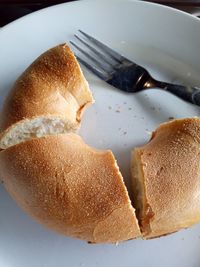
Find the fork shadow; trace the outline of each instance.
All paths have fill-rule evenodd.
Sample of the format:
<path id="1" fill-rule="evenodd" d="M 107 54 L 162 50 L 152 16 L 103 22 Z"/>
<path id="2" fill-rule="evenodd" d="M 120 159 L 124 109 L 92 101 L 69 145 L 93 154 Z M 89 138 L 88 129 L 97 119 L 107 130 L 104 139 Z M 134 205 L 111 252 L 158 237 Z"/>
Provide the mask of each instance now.
<path id="1" fill-rule="evenodd" d="M 158 102 L 150 98 L 144 93 L 136 93 L 135 96 L 136 101 L 137 99 L 138 106 L 139 104 L 149 118 L 150 117 L 154 124 L 158 126 L 158 124 L 166 121 L 169 120 L 169 117 L 174 118 L 176 117 L 176 114 L 172 111 L 167 110 L 162 108 L 163 107 L 158 106 Z"/>
<path id="2" fill-rule="evenodd" d="M 199 107 L 189 103 L 185 102 L 177 97 L 168 92 L 163 92 L 163 97 L 170 97 L 174 101 L 180 101 L 180 104 L 181 105 L 185 105 L 185 107 L 181 108 L 180 109 L 178 115 L 175 109 L 176 108 L 171 108 L 171 106 L 168 107 L 167 105 L 163 107 L 160 104 L 157 99 L 152 97 L 155 92 L 156 94 L 156 90 L 160 93 L 162 91 L 158 89 L 154 89 L 154 92 L 151 92 L 150 98 L 144 91 L 141 93 L 136 93 L 135 96 L 135 100 L 137 100 L 138 105 L 143 109 L 146 114 L 147 118 L 152 119 L 150 120 L 154 122 L 156 128 L 161 123 L 168 121 L 172 119 L 176 119 L 186 117 L 190 117 L 191 109 L 195 116 L 200 116 L 200 109 Z M 187 106 L 190 109 L 187 113 L 187 109 L 186 111 Z M 177 107 L 179 103 L 177 102 Z"/>

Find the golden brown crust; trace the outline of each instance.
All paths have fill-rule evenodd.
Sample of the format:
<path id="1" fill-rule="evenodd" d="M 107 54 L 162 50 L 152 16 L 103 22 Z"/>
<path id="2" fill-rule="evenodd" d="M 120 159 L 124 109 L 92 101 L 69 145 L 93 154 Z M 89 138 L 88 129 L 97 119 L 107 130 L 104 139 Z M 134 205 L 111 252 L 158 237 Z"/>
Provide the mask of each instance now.
<path id="1" fill-rule="evenodd" d="M 148 144 L 135 150 L 138 155 L 139 155 L 143 170 L 146 193 L 146 199 L 154 214 L 154 215 L 150 220 L 150 232 L 143 233 L 146 238 L 150 238 L 163 235 L 169 233 L 188 227 L 200 221 L 200 147 L 200 118 L 189 118 L 187 119 L 175 120 L 161 125 L 153 134 L 152 138 Z"/>
<path id="2" fill-rule="evenodd" d="M 110 151 L 98 151 L 87 146 L 78 135 L 72 134 L 63 134 L 65 135 L 51 136 L 31 140 L 12 147 L 0 152 L 0 159 L 1 163 L 0 176 L 4 178 L 4 185 L 19 205 L 25 209 L 30 215 L 45 225 L 53 229 L 66 235 L 83 239 L 96 243 L 103 242 L 117 242 L 141 236 L 133 208 L 131 206 L 127 191 L 125 187 L 114 158 Z"/>
<path id="3" fill-rule="evenodd" d="M 80 121 L 81 115 L 84 107 L 93 102 L 92 94 L 89 89 L 88 84 L 83 75 L 79 65 L 71 50 L 66 44 L 62 44 L 51 49 L 46 52 L 33 62 L 30 66 L 17 80 L 4 105 L 0 118 L 0 129 L 2 133 L 4 131 L 15 123 L 25 119 L 30 119 L 37 116 L 52 115 L 61 117 L 68 120 L 77 128 Z"/>

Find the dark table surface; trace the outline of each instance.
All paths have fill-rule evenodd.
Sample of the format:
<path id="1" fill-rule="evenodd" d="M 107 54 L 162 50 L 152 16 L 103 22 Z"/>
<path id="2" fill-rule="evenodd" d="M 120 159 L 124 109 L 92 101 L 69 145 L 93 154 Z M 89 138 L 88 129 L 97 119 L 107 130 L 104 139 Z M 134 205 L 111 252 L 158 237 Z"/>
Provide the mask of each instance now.
<path id="1" fill-rule="evenodd" d="M 22 0 L 3 0 L 5 1 L 0 0 L 0 27 L 5 25 L 10 22 L 22 16 L 30 13 L 45 7 L 57 4 L 67 2 L 71 2 L 68 0 L 63 1 L 57 0 L 45 0 L 41 1 L 37 0 L 28 1 Z M 200 0 L 154 0 L 146 1 L 151 2 L 161 3 L 167 5 L 187 11 L 191 13 L 198 14 L 200 15 Z"/>
<path id="2" fill-rule="evenodd" d="M 5 25 L 10 22 L 22 16 L 26 15 L 30 13 L 49 6 L 61 3 L 68 2 L 70 2 L 66 0 L 64 1 L 54 0 L 55 1 L 50 0 L 50 1 L 45 0 L 41 1 L 35 0 L 30 1 L 18 0 L 6 0 L 2 1 L 0 0 L 0 27 Z"/>

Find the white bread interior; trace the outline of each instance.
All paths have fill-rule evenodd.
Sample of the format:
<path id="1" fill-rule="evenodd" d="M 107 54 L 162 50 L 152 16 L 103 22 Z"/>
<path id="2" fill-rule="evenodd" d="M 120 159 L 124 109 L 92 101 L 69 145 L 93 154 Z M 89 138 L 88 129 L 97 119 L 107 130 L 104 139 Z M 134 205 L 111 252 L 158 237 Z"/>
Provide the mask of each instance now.
<path id="1" fill-rule="evenodd" d="M 66 121 L 66 120 L 59 117 L 51 116 L 45 116 L 43 117 L 37 117 L 31 120 L 24 120 L 19 122 L 10 127 L 8 131 L 7 131 L 1 136 L 0 143 L 0 147 L 1 149 L 5 149 L 12 146 L 33 138 L 39 138 L 44 136 L 49 135 L 61 134 L 69 132 L 75 132 L 77 129 L 77 124 L 73 125 L 70 121 Z"/>

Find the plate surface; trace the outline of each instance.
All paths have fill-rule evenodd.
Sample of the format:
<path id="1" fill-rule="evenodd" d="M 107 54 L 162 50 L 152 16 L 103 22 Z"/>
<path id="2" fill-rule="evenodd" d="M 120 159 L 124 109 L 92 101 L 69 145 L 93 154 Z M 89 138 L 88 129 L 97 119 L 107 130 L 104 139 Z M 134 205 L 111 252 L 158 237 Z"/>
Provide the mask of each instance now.
<path id="1" fill-rule="evenodd" d="M 41 53 L 51 47 L 74 38 L 73 34 L 80 28 L 101 40 L 138 63 L 148 68 L 154 77 L 168 81 L 196 85 L 200 85 L 200 21 L 187 14 L 165 7 L 138 1 L 119 0 L 99 1 L 83 1 L 64 4 L 45 9 L 22 18 L 0 30 L 0 104 L 15 80 L 28 65 Z M 88 267 L 101 266 L 117 267 L 124 266 L 150 266 L 199 267 L 200 261 L 200 224 L 191 228 L 166 237 L 148 241 L 136 240 L 125 242 L 117 246 L 113 245 L 90 245 L 85 242 L 64 237 L 45 229 L 27 216 L 12 200 L 0 184 L 0 267 L 65 267 L 84 266 Z M 198 116 L 200 109 L 183 101 L 172 95 L 155 89 L 131 95 L 120 92 L 107 85 L 92 75 L 83 68 L 95 98 L 97 102 L 85 112 L 80 133 L 88 143 L 98 148 L 111 149 L 115 154 L 126 182 L 129 186 L 129 172 L 130 152 L 133 147 L 143 144 L 149 139 L 149 133 L 162 122 L 167 121 L 171 117 L 178 118 L 190 116 Z"/>

